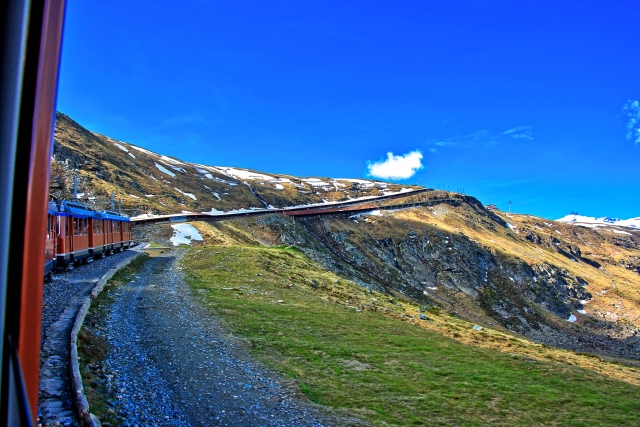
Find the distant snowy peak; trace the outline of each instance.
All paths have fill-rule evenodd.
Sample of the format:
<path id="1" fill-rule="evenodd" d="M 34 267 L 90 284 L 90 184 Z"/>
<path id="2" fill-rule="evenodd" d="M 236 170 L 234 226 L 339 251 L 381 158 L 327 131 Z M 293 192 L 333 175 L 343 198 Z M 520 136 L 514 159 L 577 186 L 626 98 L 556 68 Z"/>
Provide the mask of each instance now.
<path id="1" fill-rule="evenodd" d="M 605 217 L 598 218 L 571 214 L 557 220 L 559 222 L 574 224 L 592 228 L 607 227 L 621 227 L 633 229 L 640 229 L 640 217 L 632 218 L 623 220 L 615 218 Z"/>

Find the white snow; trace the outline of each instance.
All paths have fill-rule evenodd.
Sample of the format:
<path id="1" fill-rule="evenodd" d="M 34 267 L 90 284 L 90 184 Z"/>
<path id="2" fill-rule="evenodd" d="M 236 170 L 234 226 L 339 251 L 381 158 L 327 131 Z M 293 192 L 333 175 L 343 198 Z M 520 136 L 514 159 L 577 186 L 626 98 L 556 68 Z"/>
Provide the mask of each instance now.
<path id="1" fill-rule="evenodd" d="M 184 165 L 186 164 L 170 157 L 163 155 L 159 157 L 161 158 L 161 159 L 169 163 L 171 163 L 175 165 Z"/>
<path id="2" fill-rule="evenodd" d="M 568 317 L 567 321 L 572 323 L 576 321 L 577 319 L 572 313 L 569 318 Z"/>
<path id="3" fill-rule="evenodd" d="M 624 220 L 615 218 L 605 217 L 595 218 L 597 217 L 589 217 L 581 215 L 571 215 L 571 214 L 557 220 L 558 221 L 588 227 L 596 227 L 615 226 L 634 229 L 640 229 L 640 217 L 637 217 Z"/>
<path id="4" fill-rule="evenodd" d="M 274 179 L 274 177 L 267 175 L 246 170 L 242 169 L 227 167 L 216 166 L 216 169 L 224 174 L 235 178 L 257 180 L 269 180 Z"/>
<path id="5" fill-rule="evenodd" d="M 612 229 L 613 232 L 617 234 L 629 235 L 633 235 L 632 234 L 627 232 L 615 229 Z"/>
<path id="6" fill-rule="evenodd" d="M 197 198 L 192 193 L 184 192 L 181 190 L 175 187 L 174 188 L 174 189 L 184 195 L 193 199 L 193 200 L 197 200 Z"/>
<path id="7" fill-rule="evenodd" d="M 129 152 L 127 154 L 134 159 L 136 158 L 135 155 Z"/>
<path id="8" fill-rule="evenodd" d="M 275 184 L 275 189 L 280 190 L 284 190 L 284 186 L 280 184 Z"/>
<path id="9" fill-rule="evenodd" d="M 170 171 L 161 165 L 158 165 L 160 164 L 154 162 L 156 167 L 162 172 L 172 177 L 175 177 L 176 175 L 176 174 Z"/>
<path id="10" fill-rule="evenodd" d="M 335 185 L 335 181 L 343 181 L 347 182 L 356 183 L 360 185 L 361 187 L 366 188 L 372 188 L 376 186 L 376 183 L 375 183 L 371 181 L 359 179 L 354 179 L 338 178 L 333 181 L 334 185 Z M 338 184 L 343 186 L 345 185 L 343 184 Z M 384 188 L 386 188 L 386 185 L 384 185 Z"/>
<path id="11" fill-rule="evenodd" d="M 560 235 L 562 235 L 562 233 L 558 230 L 553 230 Z"/>
<path id="12" fill-rule="evenodd" d="M 181 167 L 170 165 L 166 165 L 169 166 L 171 169 L 182 172 L 186 174 L 187 173 L 185 169 Z"/>
<path id="13" fill-rule="evenodd" d="M 372 211 L 366 212 L 349 216 L 348 219 L 351 219 L 358 218 L 363 215 L 370 215 L 377 216 L 381 216 L 383 215 L 381 211 L 379 210 L 374 210 Z"/>
<path id="14" fill-rule="evenodd" d="M 400 190 L 395 192 L 391 191 L 385 191 L 384 190 L 383 195 L 391 195 L 415 191 L 410 188 L 401 188 Z"/>
<path id="15" fill-rule="evenodd" d="M 577 309 L 579 310 L 575 310 L 579 313 L 584 315 L 586 314 L 586 310 L 582 309 Z"/>
<path id="16" fill-rule="evenodd" d="M 138 199 L 139 197 L 135 195 L 131 194 L 129 194 L 130 197 Z"/>
<path id="17" fill-rule="evenodd" d="M 156 155 L 157 157 L 157 154 L 143 148 L 129 144 L 131 148 L 144 153 L 152 155 Z"/>
<path id="18" fill-rule="evenodd" d="M 212 175 L 209 173 L 205 173 L 204 176 L 211 180 L 213 180 L 214 179 Z"/>
<path id="19" fill-rule="evenodd" d="M 278 178 L 280 179 L 275 179 L 269 180 L 269 182 L 274 183 L 291 183 L 291 180 L 286 178 Z"/>
<path id="20" fill-rule="evenodd" d="M 314 187 L 330 187 L 334 185 L 317 178 L 307 178 L 309 179 L 305 179 L 301 180 Z"/>
<path id="21" fill-rule="evenodd" d="M 173 232 L 174 233 L 170 240 L 175 247 L 181 244 L 191 245 L 191 240 L 202 241 L 203 239 L 198 230 L 190 224 L 186 223 L 179 224 L 172 224 Z"/>
<path id="22" fill-rule="evenodd" d="M 149 194 L 145 194 L 145 197 L 150 197 L 148 198 L 155 197 L 155 195 Z"/>
<path id="23" fill-rule="evenodd" d="M 368 180 L 357 179 L 345 178 L 336 178 L 335 181 L 343 181 L 355 183 L 364 184 L 372 184 L 374 183 Z"/>
<path id="24" fill-rule="evenodd" d="M 114 146 L 115 145 L 120 149 L 125 152 L 128 153 L 129 151 L 126 147 L 120 144 L 114 142 Z"/>
<path id="25" fill-rule="evenodd" d="M 213 194 L 218 200 L 222 200 L 221 199 L 219 195 L 217 192 L 213 192 Z"/>

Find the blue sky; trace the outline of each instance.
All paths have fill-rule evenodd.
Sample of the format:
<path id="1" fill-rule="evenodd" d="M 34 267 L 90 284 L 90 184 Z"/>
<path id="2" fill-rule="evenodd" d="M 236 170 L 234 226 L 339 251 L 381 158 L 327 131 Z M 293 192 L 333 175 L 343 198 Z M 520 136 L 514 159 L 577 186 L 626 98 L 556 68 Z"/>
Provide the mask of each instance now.
<path id="1" fill-rule="evenodd" d="M 168 1 L 68 0 L 57 108 L 89 129 L 188 161 L 253 168 L 262 171 L 306 176 L 369 177 L 371 172 L 409 183 L 464 192 L 506 210 L 512 200 L 511 210 L 557 219 L 573 210 L 588 216 L 640 217 L 640 106 L 640 59 L 637 48 L 640 2 L 634 1 L 278 1 Z M 393 162 L 376 167 L 374 163 L 389 159 Z"/>

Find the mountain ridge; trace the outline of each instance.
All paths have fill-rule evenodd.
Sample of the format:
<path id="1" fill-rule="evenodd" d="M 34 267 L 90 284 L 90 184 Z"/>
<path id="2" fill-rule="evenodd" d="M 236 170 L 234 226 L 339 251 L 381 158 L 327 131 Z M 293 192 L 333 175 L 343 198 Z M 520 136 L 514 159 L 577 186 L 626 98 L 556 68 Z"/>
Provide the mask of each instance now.
<path id="1" fill-rule="evenodd" d="M 52 198 L 73 198 L 73 175 L 77 176 L 80 196 L 80 200 L 92 204 L 107 201 L 114 192 L 114 199 L 120 201 L 121 209 L 130 215 L 179 213 L 183 211 L 201 212 L 274 207 L 284 207 L 354 199 L 401 191 L 410 188 L 422 188 L 417 186 L 395 184 L 381 181 L 350 178 L 322 178 L 314 177 L 302 178 L 284 174 L 268 174 L 248 169 L 228 166 L 213 166 L 187 162 L 154 152 L 127 142 L 117 140 L 88 130 L 62 113 L 57 113 L 52 168 Z"/>
<path id="2" fill-rule="evenodd" d="M 294 220 L 278 213 L 242 220 L 199 221 L 194 224 L 204 238 L 202 244 L 292 245 L 329 270 L 362 287 L 429 306 L 474 323 L 511 332 L 549 345 L 619 357 L 640 359 L 640 230 L 626 228 L 624 233 L 608 228 L 589 228 L 532 216 L 490 210 L 472 196 L 437 190 L 406 196 L 406 202 L 430 202 L 425 206 L 352 215 L 328 215 Z M 98 204 L 98 195 L 115 193 L 127 214 L 147 214 L 264 209 L 269 206 L 283 207 L 364 198 L 414 187 L 361 179 L 300 178 L 282 174 L 268 174 L 247 169 L 193 164 L 88 131 L 65 115 L 58 114 L 52 174 L 52 196 L 68 196 L 74 173 L 78 177 L 85 202 Z M 169 224 L 133 228 L 138 240 L 169 244 L 173 230 Z"/>

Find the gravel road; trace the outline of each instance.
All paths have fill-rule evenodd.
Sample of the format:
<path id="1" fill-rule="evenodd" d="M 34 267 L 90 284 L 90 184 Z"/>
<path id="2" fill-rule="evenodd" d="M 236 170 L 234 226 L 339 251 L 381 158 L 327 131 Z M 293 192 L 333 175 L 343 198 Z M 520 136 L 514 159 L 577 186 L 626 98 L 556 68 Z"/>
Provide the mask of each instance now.
<path id="1" fill-rule="evenodd" d="M 65 273 L 54 274 L 52 281 L 44 284 L 43 301 L 42 330 L 38 423 L 42 425 L 77 426 L 77 421 L 71 400 L 69 368 L 70 348 L 70 333 L 78 310 L 97 282 L 106 272 L 125 259 L 133 255 L 135 251 L 125 251 L 104 258 Z"/>
<path id="2" fill-rule="evenodd" d="M 177 249 L 147 261 L 135 280 L 117 290 L 109 315 L 101 329 L 110 343 L 105 367 L 108 373 L 108 387 L 116 393 L 117 401 L 112 402 L 116 410 L 126 421 L 125 425 L 166 426 L 288 426 L 294 427 L 346 425 L 345 420 L 339 420 L 300 398 L 284 381 L 250 358 L 242 346 L 220 326 L 212 315 L 193 300 L 190 289 L 183 279 L 177 262 L 185 251 Z"/>

